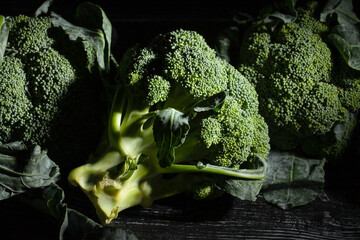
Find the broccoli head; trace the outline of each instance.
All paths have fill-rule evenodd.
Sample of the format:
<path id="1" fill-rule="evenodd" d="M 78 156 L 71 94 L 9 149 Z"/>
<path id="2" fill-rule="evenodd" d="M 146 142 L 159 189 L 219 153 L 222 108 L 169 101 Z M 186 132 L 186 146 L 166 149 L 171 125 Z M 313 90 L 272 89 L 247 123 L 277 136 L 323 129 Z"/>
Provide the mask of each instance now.
<path id="1" fill-rule="evenodd" d="M 21 140 L 28 144 L 37 144 L 49 149 L 56 159 L 59 153 L 74 152 L 86 146 L 87 140 L 99 135 L 92 130 L 101 123 L 97 119 L 100 112 L 99 95 L 98 87 L 101 83 L 97 78 L 99 74 L 95 74 L 98 70 L 94 48 L 84 39 L 71 40 L 61 27 L 55 27 L 51 18 L 47 16 L 39 17 L 30 17 L 22 15 L 8 17 L 10 26 L 4 59 L 0 65 L 0 104 L 0 117 L 0 142 L 8 142 Z M 83 137 L 85 130 L 90 137 Z M 74 130 L 72 124 L 80 127 Z"/>
<path id="2" fill-rule="evenodd" d="M 81 187 L 93 203 L 102 222 L 108 222 L 117 216 L 118 212 L 135 205 L 149 206 L 154 200 L 190 190 L 196 199 L 218 197 L 223 190 L 217 182 L 225 178 L 246 179 L 262 179 L 267 171 L 265 159 L 269 151 L 269 141 L 267 125 L 259 113 L 257 95 L 254 88 L 247 79 L 232 66 L 217 56 L 215 51 L 208 46 L 204 38 L 195 31 L 177 30 L 164 34 L 157 35 L 147 46 L 137 45 L 126 52 L 119 64 L 118 85 L 109 116 L 108 133 L 101 146 L 102 151 L 97 152 L 91 162 L 73 170 L 69 176 L 70 182 Z"/>
<path id="3" fill-rule="evenodd" d="M 274 28 L 258 22 L 253 23 L 245 33 L 240 49 L 238 68 L 241 73 L 253 83 L 259 96 L 259 109 L 269 126 L 269 131 L 272 147 L 282 150 L 301 150 L 311 156 L 333 158 L 339 157 L 345 147 L 350 135 L 340 139 L 335 137 L 334 129 L 337 125 L 353 120 L 352 114 L 360 108 L 359 87 L 360 81 L 359 72 L 350 68 L 334 53 L 334 49 L 327 43 L 326 37 L 330 31 L 328 26 L 315 18 L 314 11 L 315 4 L 311 4 L 306 7 L 297 9 L 298 16 L 293 22 L 285 23 L 280 23 Z M 321 144 L 321 149 L 329 149 L 329 151 L 315 151 L 309 142 Z M 346 134 L 351 134 L 354 124 L 347 124 Z"/>

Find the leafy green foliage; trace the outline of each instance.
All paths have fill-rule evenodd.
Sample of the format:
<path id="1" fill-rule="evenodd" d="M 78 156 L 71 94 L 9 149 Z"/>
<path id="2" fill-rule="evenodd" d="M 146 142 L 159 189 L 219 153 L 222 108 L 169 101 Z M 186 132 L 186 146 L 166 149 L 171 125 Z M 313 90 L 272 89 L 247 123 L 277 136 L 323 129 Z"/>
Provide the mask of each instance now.
<path id="1" fill-rule="evenodd" d="M 324 22 L 329 21 L 331 21 L 331 18 L 336 18 L 336 21 L 340 24 L 352 24 L 359 23 L 359 19 L 353 11 L 353 7 L 352 0 L 329 0 L 324 7 L 320 15 L 320 21 Z"/>
<path id="2" fill-rule="evenodd" d="M 38 146 L 28 150 L 25 144 L 21 142 L 12 142 L 5 144 L 0 144 L 0 180 L 1 184 L 0 189 L 0 200 L 2 200 L 25 192 L 34 189 L 45 187 L 59 180 L 60 175 L 59 168 L 47 155 L 47 153 Z"/>
<path id="3" fill-rule="evenodd" d="M 175 149 L 184 142 L 190 127 L 188 120 L 188 116 L 184 115 L 183 113 L 178 111 L 174 109 L 167 109 L 156 112 L 158 113 L 154 121 L 153 132 L 154 130 L 154 139 L 156 143 L 158 151 L 157 155 L 160 167 L 168 167 L 172 165 L 175 160 Z"/>
<path id="4" fill-rule="evenodd" d="M 0 191 L 0 200 L 16 196 L 15 200 L 28 206 L 35 208 L 41 212 L 49 215 L 53 217 L 59 227 L 59 239 L 93 239 L 98 236 L 105 236 L 109 239 L 137 239 L 134 235 L 126 232 L 119 228 L 110 229 L 99 224 L 77 211 L 68 207 L 64 201 L 65 197 L 65 192 L 56 184 L 60 178 L 60 168 L 47 156 L 47 152 L 43 150 L 37 145 L 29 149 L 23 142 L 18 141 L 4 144 L 0 143 L 0 180 L 1 184 Z"/>
<path id="5" fill-rule="evenodd" d="M 9 19 L 1 15 L 0 16 L 0 65 L 3 61 L 3 58 L 5 53 L 6 45 L 9 32 Z"/>
<path id="6" fill-rule="evenodd" d="M 349 66 L 355 69 L 360 71 L 360 32 L 357 26 L 353 25 L 338 25 L 333 29 L 333 33 L 328 36 L 330 40 L 338 50 Z"/>
<path id="7" fill-rule="evenodd" d="M 64 202 L 65 198 L 65 194 L 63 190 L 59 186 L 55 184 L 51 184 L 45 188 L 40 191 L 42 197 L 41 201 L 46 201 L 47 205 L 47 211 L 57 220 L 59 227 L 59 240 L 68 239 L 103 239 L 101 237 L 111 240 L 114 239 L 122 239 L 137 240 L 136 236 L 132 234 L 127 232 L 120 228 L 115 228 L 105 227 L 96 222 L 79 212 L 67 206 L 68 205 Z"/>
<path id="8" fill-rule="evenodd" d="M 77 7 L 76 14 L 76 19 L 80 26 L 90 29 L 99 29 L 94 32 L 97 32 L 98 37 L 95 37 L 93 43 L 96 47 L 97 51 L 96 53 L 99 65 L 105 72 L 109 72 L 110 68 L 110 59 L 111 51 L 110 47 L 111 45 L 112 29 L 112 25 L 105 13 L 98 5 L 87 2 L 83 2 Z M 86 34 L 87 37 L 90 34 Z M 99 43 L 102 42 L 102 45 Z"/>
<path id="9" fill-rule="evenodd" d="M 267 167 L 264 159 L 269 151 L 269 142 L 267 126 L 258 111 L 257 95 L 254 88 L 234 67 L 217 57 L 215 51 L 209 47 L 202 36 L 193 31 L 177 30 L 164 34 L 157 35 L 147 46 L 142 47 L 137 45 L 126 52 L 119 64 L 118 83 L 117 90 L 111 102 L 112 107 L 109 115 L 108 134 L 103 141 L 102 148 L 89 163 L 74 169 L 69 176 L 70 182 L 81 187 L 93 203 L 102 222 L 109 223 L 121 211 L 135 205 L 150 206 L 154 200 L 187 191 L 192 191 L 195 198 L 211 198 L 227 191 L 239 198 L 253 200 L 260 189 Z M 230 182 L 236 182 L 233 188 L 229 186 Z"/>
<path id="10" fill-rule="evenodd" d="M 297 15 L 297 13 L 295 7 L 295 1 L 291 0 L 286 0 L 282 1 L 274 1 L 263 8 L 261 10 L 259 14 L 261 18 L 266 18 L 265 22 L 266 21 L 272 21 L 273 19 L 277 19 L 283 21 L 284 23 L 288 23 L 292 22 L 296 19 Z"/>
<path id="11" fill-rule="evenodd" d="M 263 186 L 263 182 L 262 181 L 254 180 L 246 180 L 226 179 L 228 180 L 218 182 L 220 183 L 217 184 L 228 193 L 233 196 L 238 198 L 242 200 L 254 201 L 257 199 L 258 195 L 261 190 Z"/>
<path id="12" fill-rule="evenodd" d="M 324 177 L 325 173 L 323 168 L 325 163 L 325 159 L 320 160 L 314 159 L 302 158 L 288 152 L 282 152 L 272 151 L 269 155 L 267 159 L 269 167 L 265 181 L 262 190 L 262 195 L 264 196 L 265 200 L 283 209 L 287 210 L 299 206 L 304 205 L 314 200 L 322 190 L 325 181 Z"/>
<path id="13" fill-rule="evenodd" d="M 353 5 L 351 0 L 343 0 L 341 1 L 328 1 L 328 2 L 321 13 L 320 17 L 320 21 L 328 23 L 329 25 L 333 25 L 331 32 L 328 37 L 330 41 L 335 47 L 339 52 L 349 66 L 354 69 L 360 71 L 360 32 L 359 28 L 360 20 L 353 11 Z"/>

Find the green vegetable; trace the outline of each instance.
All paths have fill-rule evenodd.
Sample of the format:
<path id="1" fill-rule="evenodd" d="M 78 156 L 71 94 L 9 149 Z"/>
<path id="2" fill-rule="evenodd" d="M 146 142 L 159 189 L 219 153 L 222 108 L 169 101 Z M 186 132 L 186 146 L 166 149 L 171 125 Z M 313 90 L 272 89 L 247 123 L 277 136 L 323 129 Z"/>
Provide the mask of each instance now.
<path id="1" fill-rule="evenodd" d="M 247 25 L 237 52 L 238 59 L 233 59 L 240 72 L 249 79 L 255 87 L 259 97 L 259 108 L 268 125 L 272 148 L 287 151 L 295 151 L 304 153 L 311 157 L 333 159 L 339 158 L 347 146 L 356 123 L 356 115 L 360 105 L 360 80 L 358 47 L 360 43 L 359 30 L 355 23 L 360 23 L 352 11 L 351 1 L 329 1 L 320 17 L 319 8 L 317 2 L 310 2 L 302 6 L 294 7 L 293 1 L 283 1 L 275 8 L 269 8 L 277 13 L 275 16 L 266 12 Z M 336 133 L 338 126 L 345 126 L 344 133 L 340 139 Z M 336 23 L 327 20 L 336 15 L 339 17 Z M 293 17 L 282 18 L 281 11 Z M 222 53 L 226 52 L 227 46 Z"/>
<path id="2" fill-rule="evenodd" d="M 259 191 L 267 170 L 265 159 L 269 151 L 269 142 L 267 126 L 258 111 L 257 95 L 252 85 L 234 67 L 217 57 L 216 52 L 209 47 L 202 36 L 193 31 L 178 30 L 156 36 L 147 46 L 142 47 L 138 45 L 126 52 L 119 64 L 118 83 L 114 97 L 110 101 L 112 106 L 109 115 L 108 132 L 95 155 L 88 163 L 73 170 L 69 176 L 70 182 L 82 188 L 96 208 L 98 216 L 103 223 L 108 223 L 117 216 L 120 211 L 135 205 L 150 206 L 154 200 L 171 196 L 182 192 L 191 191 L 197 199 L 218 197 L 224 191 L 243 199 L 254 200 Z"/>
<path id="3" fill-rule="evenodd" d="M 91 8 L 91 16 L 96 16 L 96 11 L 104 20 L 104 24 L 107 28 L 107 32 L 97 25 L 85 27 L 72 24 L 55 13 L 47 14 L 43 10 L 38 12 L 39 16 L 31 17 L 20 15 L 12 17 L 0 17 L 0 33 L 1 37 L 0 50 L 0 142 L 8 142 L 21 140 L 28 145 L 36 144 L 48 149 L 51 155 L 56 159 L 69 158 L 77 158 L 76 156 L 87 154 L 94 146 L 94 140 L 100 137 L 102 125 L 99 116 L 102 112 L 103 106 L 100 99 L 99 85 L 101 86 L 101 77 L 108 73 L 109 67 L 109 37 L 111 26 L 100 7 L 89 3 L 85 3 L 78 6 L 78 12 Z M 82 18 L 88 16 L 84 13 L 75 19 L 80 24 Z M 82 133 L 86 131 L 86 136 Z"/>

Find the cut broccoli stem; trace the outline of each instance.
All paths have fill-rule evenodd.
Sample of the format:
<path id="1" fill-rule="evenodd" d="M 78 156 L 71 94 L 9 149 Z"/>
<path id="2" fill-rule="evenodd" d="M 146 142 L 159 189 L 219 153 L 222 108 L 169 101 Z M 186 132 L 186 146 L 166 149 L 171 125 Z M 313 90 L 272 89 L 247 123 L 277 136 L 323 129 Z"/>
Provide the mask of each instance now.
<path id="1" fill-rule="evenodd" d="M 108 172 L 103 169 L 110 169 L 120 161 L 121 157 L 118 153 L 113 152 L 104 156 L 105 158 L 100 159 L 100 162 L 93 164 L 87 164 L 75 169 L 69 177 L 70 182 L 78 184 L 89 198 L 96 208 L 96 211 L 102 223 L 108 224 L 112 219 L 116 218 L 118 212 L 125 209 L 139 204 L 145 207 L 150 206 L 153 200 L 147 198 L 142 189 L 142 183 L 149 175 L 152 169 L 143 165 L 139 165 L 138 167 L 127 180 L 123 181 L 118 179 L 112 179 Z"/>
<path id="2" fill-rule="evenodd" d="M 267 165 L 264 159 L 259 157 L 262 166 L 257 169 L 233 169 L 211 165 L 210 164 L 186 165 L 174 164 L 169 167 L 165 168 L 160 167 L 156 161 L 156 156 L 150 156 L 136 167 L 126 179 L 121 178 L 121 176 L 111 176 L 111 169 L 116 168 L 117 165 L 125 161 L 123 156 L 118 152 L 111 151 L 103 155 L 99 160 L 92 164 L 86 164 L 74 170 L 69 177 L 70 182 L 80 185 L 83 190 L 96 207 L 97 213 L 103 223 L 108 223 L 117 216 L 117 213 L 123 210 L 136 205 L 141 205 L 148 208 L 154 200 L 168 197 L 190 190 L 194 184 L 206 181 L 214 181 L 205 174 L 216 174 L 247 179 L 263 179 L 267 171 Z M 164 174 L 175 174 L 171 177 L 164 180 Z M 204 173 L 204 174 L 194 175 L 191 173 Z M 174 189 L 174 185 L 180 186 Z"/>

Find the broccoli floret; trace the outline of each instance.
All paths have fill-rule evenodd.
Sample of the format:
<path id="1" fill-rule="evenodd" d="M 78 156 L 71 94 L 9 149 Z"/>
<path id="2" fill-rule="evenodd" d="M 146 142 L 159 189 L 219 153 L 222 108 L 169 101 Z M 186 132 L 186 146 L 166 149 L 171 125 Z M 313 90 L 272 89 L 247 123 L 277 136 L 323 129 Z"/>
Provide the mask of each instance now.
<path id="1" fill-rule="evenodd" d="M 70 182 L 81 187 L 96 207 L 98 215 L 102 222 L 109 223 L 122 210 L 135 205 L 149 206 L 154 200 L 187 191 L 191 191 L 196 199 L 209 198 L 221 195 L 221 189 L 214 175 L 225 177 L 252 179 L 263 179 L 267 170 L 261 171 L 256 167 L 260 158 L 263 165 L 270 148 L 267 125 L 259 113 L 257 95 L 253 86 L 232 66 L 217 56 L 215 51 L 208 46 L 204 38 L 195 31 L 177 30 L 164 34 L 158 35 L 148 46 L 142 47 L 138 45 L 126 52 L 120 62 L 118 87 L 112 102 L 112 108 L 109 114 L 108 134 L 102 143 L 101 149 L 89 163 L 73 170 L 69 176 Z"/>
<path id="2" fill-rule="evenodd" d="M 13 133 L 20 134 L 22 126 L 27 125 L 28 117 L 28 113 L 32 106 L 32 102 L 28 99 L 27 94 L 26 75 L 24 71 L 24 66 L 19 59 L 11 56 L 5 56 L 3 62 L 0 66 L 0 102 L 1 106 L 0 117 L 0 140 L 7 141 L 5 140 L 10 139 Z M 8 76 L 12 76 L 11 81 L 9 81 Z"/>
<path id="3" fill-rule="evenodd" d="M 54 39 L 48 36 L 48 30 L 51 29 L 52 25 L 51 19 L 46 17 L 37 18 L 29 17 L 24 15 L 20 15 L 12 18 L 12 23 L 8 38 L 8 48 L 14 51 L 18 52 L 18 54 L 23 55 L 34 52 L 38 52 L 44 49 L 48 48 L 54 43 Z"/>
<path id="4" fill-rule="evenodd" d="M 101 113 L 102 106 L 98 103 L 100 95 L 98 90 L 102 82 L 98 80 L 96 56 L 94 48 L 87 41 L 79 39 L 75 41 L 71 40 L 62 28 L 54 26 L 50 17 L 31 17 L 20 15 L 9 18 L 10 26 L 4 59 L 0 66 L 0 87 L 1 91 L 0 100 L 1 131 L 0 136 L 0 142 L 8 142 L 21 140 L 30 145 L 40 145 L 49 150 L 52 158 L 59 159 L 70 157 L 76 159 L 78 150 L 82 154 L 95 146 L 88 147 L 91 141 L 95 142 L 95 138 L 99 137 L 100 121 L 97 114 Z M 90 134 L 85 137 L 83 132 Z M 73 124 L 77 126 L 75 130 Z"/>
<path id="5" fill-rule="evenodd" d="M 265 24 L 255 22 L 246 32 L 240 47 L 238 69 L 254 85 L 259 96 L 259 106 L 260 112 L 269 126 L 269 131 L 272 147 L 282 150 L 289 150 L 310 149 L 302 145 L 310 146 L 309 141 L 320 148 L 337 149 L 337 151 L 325 151 L 321 154 L 313 153 L 306 151 L 310 156 L 325 157 L 330 159 L 339 157 L 344 149 L 336 146 L 346 146 L 349 136 L 345 136 L 341 139 L 333 139 L 333 132 L 336 125 L 345 122 L 351 113 L 356 113 L 360 106 L 359 89 L 359 72 L 348 67 L 338 59 L 332 48 L 327 43 L 326 37 L 329 33 L 329 27 L 314 17 L 314 4 L 309 4 L 309 8 L 297 9 L 298 16 L 295 21 L 288 23 L 279 23 L 275 28 L 269 27 Z M 345 131 L 350 135 L 352 131 Z"/>
<path id="6" fill-rule="evenodd" d="M 153 105 L 159 102 L 165 101 L 168 97 L 170 90 L 170 83 L 161 76 L 156 75 L 151 77 L 148 80 L 148 90 L 147 97 L 146 101 L 150 104 L 148 105 Z"/>
<path id="7" fill-rule="evenodd" d="M 203 184 L 195 185 L 195 186 L 192 190 L 191 188 L 192 197 L 197 200 L 203 200 L 205 199 L 210 200 L 215 199 L 223 195 L 223 193 L 214 183 L 210 183 L 204 182 Z"/>

